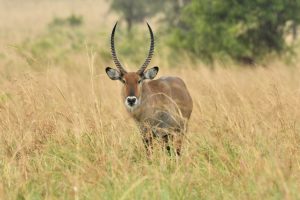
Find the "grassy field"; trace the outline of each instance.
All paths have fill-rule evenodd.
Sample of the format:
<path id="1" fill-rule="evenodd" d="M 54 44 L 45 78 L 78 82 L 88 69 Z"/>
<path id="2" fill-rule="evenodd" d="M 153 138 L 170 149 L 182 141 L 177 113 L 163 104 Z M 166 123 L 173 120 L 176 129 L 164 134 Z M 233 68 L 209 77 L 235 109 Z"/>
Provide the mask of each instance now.
<path id="1" fill-rule="evenodd" d="M 105 66 L 112 63 L 107 54 L 109 47 L 109 36 L 114 19 L 113 15 L 107 14 L 107 1 L 55 1 L 40 1 L 30 0 L 26 3 L 19 0 L 6 1 L 0 0 L 0 15 L 2 20 L 0 26 L 0 127 L 0 199 L 300 199 L 300 65 L 289 66 L 276 61 L 264 67 L 250 68 L 228 67 L 211 70 L 201 65 L 196 66 L 188 60 L 182 62 L 182 67 L 173 68 L 161 57 L 159 48 L 152 63 L 161 67 L 160 75 L 176 75 L 185 80 L 194 101 L 194 107 L 188 133 L 184 140 L 182 156 L 177 160 L 167 156 L 165 152 L 156 149 L 152 161 L 148 160 L 136 125 L 126 112 L 120 96 L 121 84 L 111 81 L 104 73 Z M 56 17 L 64 18 L 73 13 L 84 16 L 84 25 L 79 29 L 62 28 L 50 30 L 48 24 Z M 123 58 L 124 63 L 128 64 L 130 69 L 136 69 L 138 65 Z"/>

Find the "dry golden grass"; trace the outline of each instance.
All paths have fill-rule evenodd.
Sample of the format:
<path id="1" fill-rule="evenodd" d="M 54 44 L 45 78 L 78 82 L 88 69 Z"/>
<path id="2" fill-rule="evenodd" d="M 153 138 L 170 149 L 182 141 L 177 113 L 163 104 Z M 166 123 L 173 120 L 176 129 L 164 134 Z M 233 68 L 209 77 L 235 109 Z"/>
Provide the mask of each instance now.
<path id="1" fill-rule="evenodd" d="M 147 159 L 139 133 L 134 123 L 127 115 L 120 99 L 118 83 L 111 81 L 102 73 L 93 72 L 92 60 L 80 74 L 69 73 L 61 69 L 50 69 L 44 72 L 29 72 L 7 78 L 1 77 L 0 127 L 1 139 L 1 194 L 4 199 L 13 199 L 17 196 L 23 196 L 27 199 L 38 198 L 77 198 L 130 199 L 134 198 L 159 199 L 192 199 L 196 198 L 213 199 L 264 199 L 299 198 L 300 129 L 299 124 L 300 111 L 299 68 L 290 68 L 277 66 L 273 68 L 241 69 L 218 69 L 212 72 L 204 68 L 173 70 L 164 69 L 160 74 L 172 74 L 180 76 L 186 81 L 194 101 L 194 109 L 190 123 L 190 129 L 185 139 L 182 157 L 177 162 L 158 150 L 152 162 Z"/>
<path id="2" fill-rule="evenodd" d="M 1 73 L 0 80 L 0 199 L 300 199 L 300 66 L 293 67 L 278 63 L 272 64 L 265 68 L 259 67 L 253 69 L 233 67 L 225 69 L 217 67 L 213 72 L 201 65 L 193 69 L 193 64 L 187 61 L 183 68 L 169 68 L 157 53 L 153 62 L 161 67 L 160 75 L 177 75 L 186 81 L 194 102 L 194 107 L 188 133 L 184 141 L 182 157 L 178 160 L 171 158 L 164 152 L 156 149 L 152 161 L 148 161 L 137 127 L 127 114 L 119 94 L 121 84 L 108 79 L 104 73 L 105 61 L 91 53 L 89 47 L 78 55 L 71 57 L 73 68 L 67 67 L 70 63 L 42 65 L 43 70 L 36 71 L 10 47 L 4 46 L 3 50 L 4 58 L 0 60 Z M 17 29 L 12 31 L 21 37 L 21 33 Z"/>

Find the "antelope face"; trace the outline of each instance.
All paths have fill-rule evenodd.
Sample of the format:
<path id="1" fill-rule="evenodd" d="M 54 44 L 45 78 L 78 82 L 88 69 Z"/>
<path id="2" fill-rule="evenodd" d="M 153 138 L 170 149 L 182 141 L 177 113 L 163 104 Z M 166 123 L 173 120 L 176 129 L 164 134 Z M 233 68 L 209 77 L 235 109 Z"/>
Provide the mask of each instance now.
<path id="1" fill-rule="evenodd" d="M 141 74 L 137 72 L 130 72 L 123 74 L 121 74 L 118 70 L 108 67 L 107 66 L 106 71 L 106 72 L 110 79 L 115 80 L 119 80 L 123 83 L 122 94 L 125 105 L 127 109 L 128 110 L 132 112 L 141 102 L 141 93 L 143 81 L 147 79 L 153 79 L 157 74 L 159 70 L 159 68 L 158 67 L 154 67 L 148 70 L 147 70 Z"/>
<path id="2" fill-rule="evenodd" d="M 132 112 L 137 106 L 141 104 L 141 96 L 142 84 L 144 80 L 149 79 L 153 79 L 157 74 L 159 70 L 158 66 L 147 70 L 146 69 L 152 57 L 154 50 L 154 36 L 151 27 L 147 22 L 147 24 L 150 34 L 151 41 L 148 55 L 144 63 L 141 67 L 137 72 L 128 72 L 124 69 L 119 60 L 116 54 L 114 42 L 114 36 L 117 25 L 117 22 L 112 30 L 111 39 L 111 51 L 112 57 L 117 69 L 115 69 L 108 67 L 106 68 L 106 72 L 109 78 L 113 80 L 120 80 L 123 84 L 123 90 L 122 92 L 124 100 L 125 105 L 128 110 Z"/>

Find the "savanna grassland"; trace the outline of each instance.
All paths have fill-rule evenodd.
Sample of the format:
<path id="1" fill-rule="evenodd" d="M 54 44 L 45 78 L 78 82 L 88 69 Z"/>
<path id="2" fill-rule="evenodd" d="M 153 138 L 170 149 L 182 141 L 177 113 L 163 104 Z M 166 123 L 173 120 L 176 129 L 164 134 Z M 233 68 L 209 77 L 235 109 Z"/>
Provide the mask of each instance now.
<path id="1" fill-rule="evenodd" d="M 218 67 L 212 70 L 201 64 L 195 64 L 187 59 L 176 61 L 177 65 L 173 67 L 171 58 L 163 53 L 163 41 L 158 35 L 156 52 L 151 64 L 160 66 L 159 76 L 166 75 L 180 76 L 186 83 L 192 95 L 194 106 L 188 133 L 185 138 L 181 158 L 175 159 L 157 148 L 151 161 L 147 158 L 138 129 L 133 121 L 126 112 L 120 97 L 121 84 L 110 80 L 103 71 L 107 65 L 113 66 L 109 53 L 109 43 L 110 31 L 117 16 L 108 12 L 107 1 L 70 1 L 0 0 L 0 199 L 300 199 L 300 67 L 297 63 L 289 65 L 276 60 L 263 67 L 245 68 L 236 66 Z M 119 31 L 117 48 L 122 61 L 132 70 L 137 68 L 136 59 L 141 63 L 147 51 L 149 39 L 145 27 L 141 26 L 138 33 L 148 39 L 141 42 L 139 53 L 133 54 L 130 45 L 126 44 L 126 35 Z M 69 25 L 68 17 L 73 14 L 78 21 L 77 25 Z M 154 33 L 158 29 L 153 22 Z M 83 23 L 78 19 L 77 15 L 82 17 Z"/>

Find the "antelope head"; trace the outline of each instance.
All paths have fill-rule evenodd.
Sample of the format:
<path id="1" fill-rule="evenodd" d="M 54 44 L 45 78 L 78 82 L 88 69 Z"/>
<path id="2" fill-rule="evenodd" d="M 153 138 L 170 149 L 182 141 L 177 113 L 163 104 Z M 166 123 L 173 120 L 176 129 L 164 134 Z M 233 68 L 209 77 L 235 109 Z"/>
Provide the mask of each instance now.
<path id="1" fill-rule="evenodd" d="M 123 90 L 122 88 L 123 99 L 126 107 L 129 111 L 133 111 L 141 102 L 141 92 L 143 81 L 147 79 L 154 79 L 160 69 L 156 66 L 147 70 L 146 69 L 150 62 L 154 52 L 154 36 L 151 28 L 149 24 L 147 23 L 148 28 L 150 33 L 150 37 L 151 39 L 149 52 L 147 57 L 144 63 L 137 72 L 127 72 L 122 65 L 119 60 L 116 53 L 114 42 L 114 37 L 117 24 L 116 22 L 112 31 L 111 36 L 111 51 L 112 57 L 117 69 L 114 69 L 110 67 L 106 67 L 106 72 L 109 78 L 113 80 L 120 80 L 123 84 Z"/>

